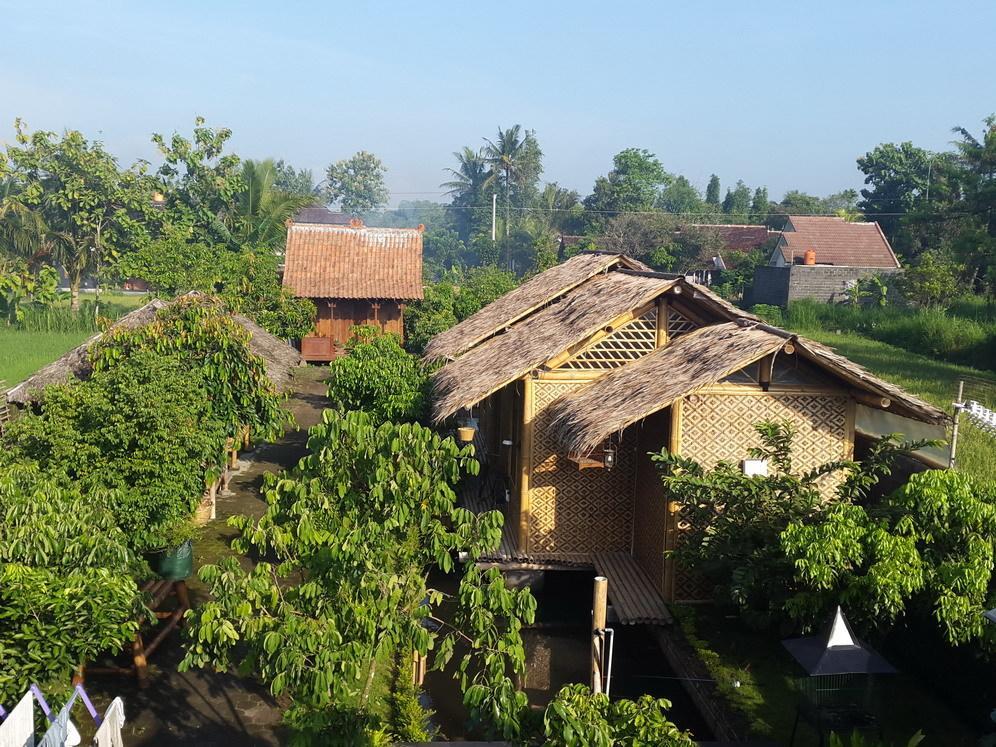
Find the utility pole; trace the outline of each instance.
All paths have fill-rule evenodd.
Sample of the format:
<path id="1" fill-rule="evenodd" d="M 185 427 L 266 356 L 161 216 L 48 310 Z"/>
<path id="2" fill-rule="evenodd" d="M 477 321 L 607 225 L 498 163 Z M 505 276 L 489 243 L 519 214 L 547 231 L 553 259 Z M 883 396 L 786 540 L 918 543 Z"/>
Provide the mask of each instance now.
<path id="1" fill-rule="evenodd" d="M 952 433 L 949 448 L 948 468 L 951 469 L 955 467 L 957 446 L 958 445 L 960 413 L 964 405 L 963 399 L 964 393 L 964 380 L 959 380 L 957 400 L 954 404 L 954 409 Z"/>
<path id="2" fill-rule="evenodd" d="M 492 199 L 492 210 L 491 233 L 491 238 L 492 242 L 496 241 L 496 212 L 497 194 L 493 192 Z"/>

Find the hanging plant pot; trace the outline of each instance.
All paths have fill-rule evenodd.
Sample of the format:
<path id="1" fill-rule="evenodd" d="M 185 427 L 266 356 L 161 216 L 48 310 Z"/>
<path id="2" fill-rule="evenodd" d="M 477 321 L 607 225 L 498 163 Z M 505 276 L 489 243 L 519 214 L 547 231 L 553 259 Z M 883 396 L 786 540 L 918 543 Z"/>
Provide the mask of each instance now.
<path id="1" fill-rule="evenodd" d="M 476 430 L 474 427 L 466 426 L 457 427 L 457 437 L 460 442 L 467 443 L 473 442 L 475 436 Z"/>
<path id="2" fill-rule="evenodd" d="M 145 558 L 154 572 L 164 580 L 173 581 L 184 580 L 193 574 L 193 563 L 192 540 L 188 540 L 171 550 L 162 550 L 150 553 Z"/>

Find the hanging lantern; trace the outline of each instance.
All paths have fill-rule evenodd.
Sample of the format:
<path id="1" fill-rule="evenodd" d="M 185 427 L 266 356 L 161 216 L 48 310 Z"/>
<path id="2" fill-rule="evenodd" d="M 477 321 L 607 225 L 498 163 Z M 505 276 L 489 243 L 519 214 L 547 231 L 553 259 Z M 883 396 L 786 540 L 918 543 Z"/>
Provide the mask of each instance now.
<path id="1" fill-rule="evenodd" d="M 617 453 L 615 448 L 611 443 L 603 450 L 603 464 L 606 470 L 611 470 L 616 464 Z"/>

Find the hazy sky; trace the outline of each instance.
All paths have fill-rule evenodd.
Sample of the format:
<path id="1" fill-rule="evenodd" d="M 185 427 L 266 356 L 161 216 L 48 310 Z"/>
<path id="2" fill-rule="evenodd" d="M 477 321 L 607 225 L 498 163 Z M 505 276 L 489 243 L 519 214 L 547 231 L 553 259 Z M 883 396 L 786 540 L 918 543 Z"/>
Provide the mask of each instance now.
<path id="1" fill-rule="evenodd" d="M 545 178 L 588 193 L 595 177 L 609 170 L 613 153 L 631 145 L 654 151 L 670 171 L 684 174 L 701 188 L 714 171 L 727 187 L 742 177 L 750 186 L 767 185 L 775 198 L 791 187 L 822 194 L 862 184 L 854 159 L 880 142 L 910 140 L 927 148 L 943 149 L 957 123 L 979 132 L 982 117 L 996 111 L 996 2 L 897 1 L 775 2 L 543 2 L 248 2 L 173 0 L 169 2 L 0 2 L 0 139 L 11 139 L 13 118 L 21 115 L 33 129 L 76 128 L 101 139 L 124 163 L 140 157 L 155 159 L 150 132 L 190 132 L 195 114 L 234 131 L 233 149 L 245 157 L 281 157 L 320 176 L 325 164 L 366 148 L 384 159 L 393 201 L 437 198 L 452 151 L 514 123 L 535 129 L 545 155 Z"/>

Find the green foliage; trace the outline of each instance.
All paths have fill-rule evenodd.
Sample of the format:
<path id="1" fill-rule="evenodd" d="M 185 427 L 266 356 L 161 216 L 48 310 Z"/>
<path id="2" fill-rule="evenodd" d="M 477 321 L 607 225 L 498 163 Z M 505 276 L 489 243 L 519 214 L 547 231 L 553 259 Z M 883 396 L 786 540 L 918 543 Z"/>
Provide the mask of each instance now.
<path id="1" fill-rule="evenodd" d="M 21 464 L 0 467 L 0 659 L 0 703 L 11 705 L 36 681 L 49 693 L 59 694 L 68 691 L 71 674 L 83 663 L 106 651 L 120 649 L 137 631 L 136 615 L 142 607 L 132 573 L 138 565 L 121 530 L 117 527 L 108 497 L 99 491 L 83 493 L 44 476 L 33 466 Z"/>
<path id="2" fill-rule="evenodd" d="M 328 395 L 334 407 L 341 412 L 359 410 L 369 413 L 375 422 L 394 421 L 416 421 L 422 417 L 426 403 L 428 378 L 418 358 L 404 350 L 397 335 L 384 334 L 372 327 L 356 327 L 354 336 L 347 345 L 347 355 L 338 358 L 330 363 L 331 373 L 329 378 Z"/>
<path id="3" fill-rule="evenodd" d="M 393 662 L 392 685 L 389 697 L 390 721 L 389 731 L 396 741 L 408 743 L 432 742 L 433 734 L 429 727 L 432 714 L 423 708 L 419 699 L 419 691 L 414 682 L 412 663 L 412 652 L 404 649 L 396 649 Z"/>
<path id="4" fill-rule="evenodd" d="M 274 187 L 284 193 L 306 196 L 310 196 L 313 200 L 315 196 L 315 184 L 311 169 L 296 169 L 281 158 L 274 163 L 275 176 Z"/>
<path id="5" fill-rule="evenodd" d="M 237 253 L 228 253 L 225 259 L 225 281 L 221 296 L 230 310 L 246 315 L 272 334 L 283 339 L 300 339 L 313 331 L 317 311 L 314 303 L 311 299 L 295 297 L 291 291 L 281 285 L 279 278 L 279 265 L 282 260 L 273 251 L 264 248 L 254 250 L 246 249 Z"/>
<path id="6" fill-rule="evenodd" d="M 112 328 L 89 351 L 95 371 L 111 368 L 117 363 L 146 350 L 179 357 L 192 372 L 199 372 L 208 394 L 213 418 L 223 423 L 229 436 L 237 436 L 243 426 L 249 426 L 255 438 L 262 441 L 271 440 L 280 435 L 289 421 L 289 415 L 280 405 L 280 398 L 266 373 L 264 362 L 249 347 L 250 333 L 233 319 L 220 300 L 209 297 L 186 297 L 159 311 L 151 323 L 132 329 Z"/>
<path id="7" fill-rule="evenodd" d="M 433 647 L 452 653 L 455 637 L 476 642 L 467 656 L 505 657 L 500 665 L 487 657 L 481 666 L 464 666 L 479 687 L 500 689 L 523 656 L 517 623 L 498 629 L 497 611 L 522 613 L 530 622 L 533 603 L 527 592 L 506 590 L 499 574 L 479 572 L 473 559 L 500 541 L 502 518 L 496 511 L 478 516 L 457 507 L 453 487 L 463 474 L 478 472 L 470 447 L 463 448 L 416 424 L 375 423 L 367 413 L 326 411 L 309 435 L 309 453 L 293 471 L 266 478 L 266 512 L 261 518 L 237 517 L 229 522 L 240 531 L 233 548 L 269 559 L 246 571 L 234 557 L 219 566 L 205 566 L 199 574 L 211 590 L 211 600 L 190 615 L 190 642 L 182 669 L 195 666 L 236 667 L 260 677 L 274 693 L 292 699 L 292 723 L 301 735 L 322 739 L 353 738 L 358 728 L 367 735 L 380 728 L 371 717 L 367 699 L 382 647 L 426 654 Z M 479 614 L 466 613 L 473 626 L 465 632 L 433 616 L 444 595 L 426 586 L 426 571 L 432 566 L 451 572 L 455 550 L 468 549 L 472 559 L 461 587 L 459 604 L 473 604 Z M 339 725 L 336 732 L 318 736 L 329 722 Z M 425 624 L 430 618 L 447 628 L 442 632 Z M 502 699 L 483 694 L 480 699 L 503 704 Z"/>
<path id="8" fill-rule="evenodd" d="M 983 636 L 986 622 L 981 614 L 992 605 L 989 591 L 994 567 L 994 539 L 996 535 L 996 489 L 955 471 L 933 470 L 912 475 L 908 483 L 880 503 L 869 505 L 840 504 L 829 509 L 818 524 L 792 523 L 785 529 L 780 542 L 796 570 L 796 579 L 803 587 L 789 602 L 790 613 L 808 621 L 840 600 L 853 615 L 871 625 L 886 627 L 911 607 L 934 618 L 947 642 L 957 645 Z"/>
<path id="9" fill-rule="evenodd" d="M 327 196 L 330 202 L 338 203 L 343 212 L 356 215 L 376 209 L 387 203 L 389 194 L 384 182 L 386 168 L 376 156 L 366 151 L 360 151 L 350 158 L 333 163 L 327 169 Z"/>
<path id="10" fill-rule="evenodd" d="M 959 290 L 959 274 L 964 269 L 950 258 L 937 252 L 929 251 L 921 255 L 916 265 L 905 269 L 899 280 L 899 288 L 907 300 L 917 306 L 924 308 L 943 308 L 953 299 L 957 297 Z"/>
<path id="11" fill-rule="evenodd" d="M 675 746 L 690 747 L 695 743 L 688 734 L 679 730 L 667 717 L 667 710 L 672 706 L 669 701 L 644 695 L 636 701 L 624 700 L 611 701 L 603 694 L 592 694 L 586 685 L 565 685 L 548 705 L 543 716 L 543 740 L 536 743 L 548 747 L 630 747 Z"/>
<path id="12" fill-rule="evenodd" d="M 765 625 L 780 618 L 793 591 L 793 563 L 778 543 L 783 533 L 792 523 L 813 524 L 836 504 L 860 500 L 884 474 L 897 454 L 924 445 L 918 442 L 898 446 L 889 438 L 862 464 L 845 461 L 830 462 L 798 476 L 792 469 L 792 428 L 786 424 L 763 422 L 756 426 L 762 445 L 749 451 L 750 458 L 768 460 L 770 473 L 765 476 L 745 476 L 738 463 L 721 462 L 709 472 L 695 461 L 662 451 L 651 456 L 660 469 L 668 499 L 677 501 L 691 528 L 674 554 L 678 562 L 694 569 L 714 584 L 718 599 L 735 605 L 749 622 Z M 821 480 L 840 471 L 845 475 L 832 501 L 821 495 Z"/>
<path id="13" fill-rule="evenodd" d="M 515 288 L 518 283 L 514 273 L 487 266 L 468 270 L 459 282 L 458 291 L 454 300 L 453 310 L 458 320 L 462 321 Z"/>
<path id="14" fill-rule="evenodd" d="M 755 306 L 753 310 L 771 323 L 807 334 L 817 334 L 827 331 L 853 331 L 865 337 L 899 346 L 912 353 L 924 354 L 938 359 L 978 366 L 996 367 L 996 307 L 970 298 L 953 301 L 949 312 L 936 308 L 914 309 L 894 305 L 856 308 L 850 305 L 825 304 L 810 300 L 793 301 L 785 313 L 777 307 Z"/>
<path id="15" fill-rule="evenodd" d="M 645 149 L 627 148 L 613 157 L 613 168 L 606 176 L 597 178 L 591 195 L 584 200 L 589 226 L 599 229 L 613 216 L 621 212 L 632 211 L 650 211 L 655 208 L 661 188 L 672 179 L 655 155 Z"/>
<path id="16" fill-rule="evenodd" d="M 57 298 L 58 275 L 55 268 L 46 265 L 36 272 L 31 271 L 25 263 L 18 263 L 12 267 L 9 267 L 0 272 L 0 316 L 10 325 L 23 321 L 28 308 L 44 308 L 50 306 Z"/>
<path id="17" fill-rule="evenodd" d="M 38 464 L 47 473 L 63 477 L 67 484 L 78 484 L 87 494 L 111 491 L 110 505 L 130 547 L 139 552 L 175 546 L 190 535 L 190 519 L 204 492 L 206 471 L 221 465 L 224 436 L 222 425 L 214 419 L 207 392 L 200 375 L 175 358 L 144 350 L 128 356 L 109 368 L 98 370 L 88 381 L 46 387 L 40 412 L 15 419 L 4 435 L 5 461 L 12 464 L 24 459 Z"/>
<path id="18" fill-rule="evenodd" d="M 223 245 L 206 243 L 192 239 L 192 228 L 167 227 L 161 236 L 145 245 L 125 254 L 117 264 L 117 273 L 123 278 L 138 278 L 147 282 L 151 290 L 161 296 L 167 298 L 192 291 L 212 292 L 224 281 L 226 268 L 224 262 L 230 251 Z"/>
<path id="19" fill-rule="evenodd" d="M 239 244 L 271 248 L 284 247 L 287 232 L 286 223 L 298 210 L 314 203 L 314 195 L 283 191 L 278 185 L 280 175 L 273 160 L 268 159 L 261 161 L 246 160 L 242 164 L 242 190 L 237 194 L 230 218 L 233 236 Z"/>

